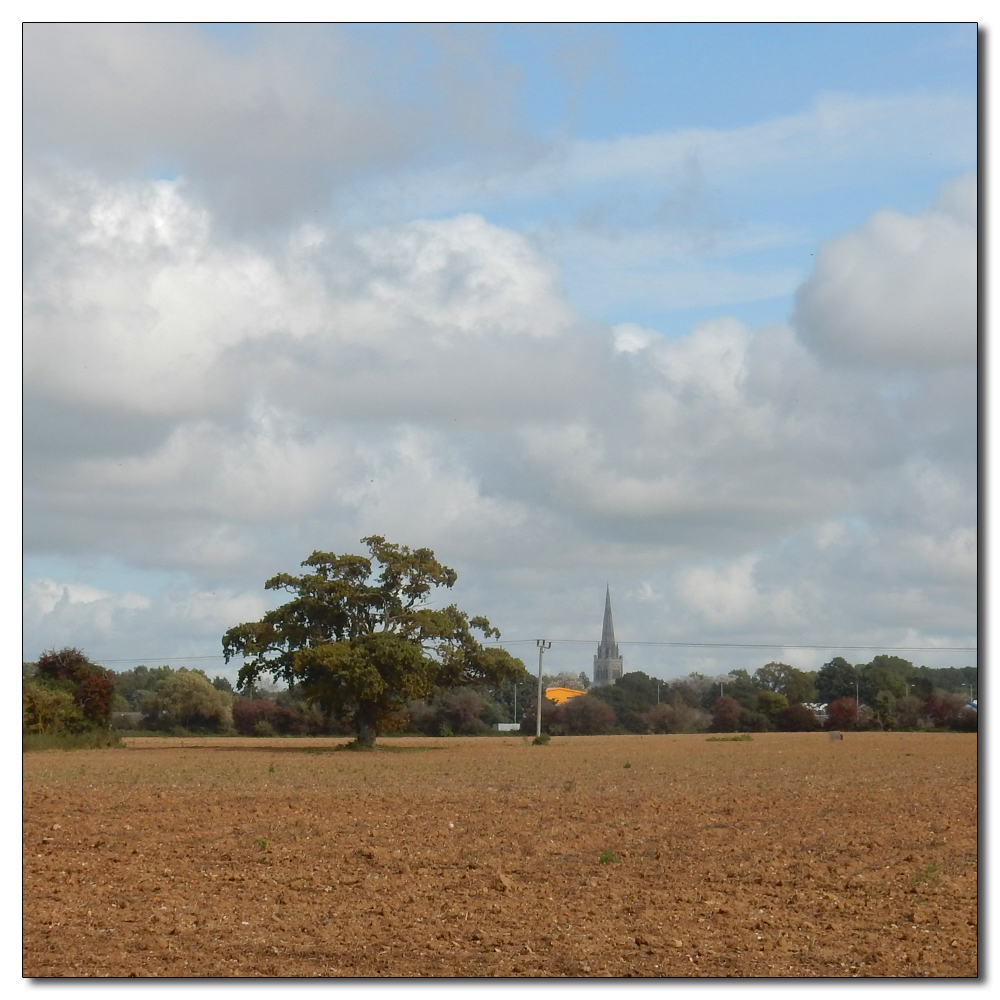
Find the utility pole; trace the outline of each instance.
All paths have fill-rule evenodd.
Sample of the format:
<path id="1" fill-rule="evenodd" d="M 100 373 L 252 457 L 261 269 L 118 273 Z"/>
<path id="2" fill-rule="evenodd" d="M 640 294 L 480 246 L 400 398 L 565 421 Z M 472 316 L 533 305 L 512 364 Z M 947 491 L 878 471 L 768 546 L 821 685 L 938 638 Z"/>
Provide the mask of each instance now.
<path id="1" fill-rule="evenodd" d="M 542 666 L 544 650 L 551 647 L 551 642 L 540 639 L 535 641 L 539 651 L 538 678 L 537 706 L 536 725 L 536 738 L 541 737 L 542 697 Z"/>
<path id="2" fill-rule="evenodd" d="M 514 685 L 514 703 L 513 722 L 517 723 L 518 719 L 517 714 L 517 701 L 516 697 L 517 693 L 517 683 L 515 680 Z"/>
<path id="3" fill-rule="evenodd" d="M 859 725 L 860 711 L 859 688 L 859 683 L 857 679 L 855 680 L 856 694 L 856 725 Z"/>

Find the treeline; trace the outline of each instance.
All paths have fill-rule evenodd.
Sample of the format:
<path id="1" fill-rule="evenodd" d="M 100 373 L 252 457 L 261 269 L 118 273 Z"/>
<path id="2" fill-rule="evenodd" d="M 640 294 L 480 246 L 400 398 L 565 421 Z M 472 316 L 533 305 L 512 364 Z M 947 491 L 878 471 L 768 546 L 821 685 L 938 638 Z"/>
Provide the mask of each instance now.
<path id="1" fill-rule="evenodd" d="M 806 731 L 824 727 L 842 729 L 977 729 L 978 713 L 967 705 L 968 696 L 977 690 L 978 672 L 975 667 L 931 669 L 886 654 L 864 664 L 852 664 L 838 656 L 813 673 L 772 661 L 751 674 L 742 669 L 717 677 L 695 674 L 663 682 L 640 672 L 628 673 L 611 685 L 592 687 L 584 673 L 543 676 L 543 687 L 567 687 L 587 692 L 560 705 L 543 698 L 542 728 L 551 735 L 647 733 Z M 348 722 L 327 716 L 307 703 L 298 687 L 276 692 L 251 688 L 237 693 L 225 677 L 210 678 L 200 669 L 141 666 L 117 673 L 92 663 L 78 648 L 46 652 L 37 662 L 24 664 L 22 687 L 23 731 L 27 734 L 80 734 L 117 729 L 175 734 L 288 735 L 346 735 L 352 731 Z M 522 732 L 535 732 L 537 688 L 535 680 L 493 689 L 483 686 L 460 687 L 411 702 L 395 721 L 395 731 L 434 736 L 487 734 L 497 722 L 520 722 Z"/>
<path id="2" fill-rule="evenodd" d="M 37 663 L 23 664 L 22 695 L 22 721 L 24 734 L 81 734 L 89 731 L 114 729 L 182 735 L 235 734 L 251 735 L 343 733 L 343 728 L 331 725 L 292 692 L 281 692 L 267 699 L 252 690 L 238 696 L 226 678 L 218 676 L 211 680 L 199 669 L 141 666 L 118 673 L 92 663 L 80 650 L 69 648 L 44 654 Z"/>
<path id="3" fill-rule="evenodd" d="M 867 664 L 852 664 L 838 656 L 816 671 L 807 672 L 772 661 L 751 674 L 742 669 L 715 678 L 696 673 L 665 683 L 640 672 L 628 673 L 610 685 L 594 687 L 560 705 L 543 700 L 542 729 L 552 735 L 623 733 L 653 733 L 807 731 L 823 728 L 852 729 L 951 729 L 974 732 L 978 725 L 978 711 L 969 707 L 962 689 L 976 691 L 978 673 L 975 667 L 932 669 L 917 666 L 899 657 L 880 655 Z M 533 733 L 536 727 L 535 703 L 529 702 L 522 720 L 521 731 Z"/>

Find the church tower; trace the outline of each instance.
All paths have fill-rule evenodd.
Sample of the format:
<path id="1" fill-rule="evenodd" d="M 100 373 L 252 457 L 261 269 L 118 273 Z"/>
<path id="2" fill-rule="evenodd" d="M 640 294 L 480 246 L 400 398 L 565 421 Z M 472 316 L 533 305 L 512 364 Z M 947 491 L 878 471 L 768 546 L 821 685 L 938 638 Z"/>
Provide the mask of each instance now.
<path id="1" fill-rule="evenodd" d="M 593 672 L 594 685 L 601 685 L 613 683 L 616 679 L 621 677 L 623 672 L 623 660 L 619 653 L 619 649 L 615 640 L 610 599 L 610 587 L 607 587 L 602 636 L 597 655 L 594 657 Z"/>

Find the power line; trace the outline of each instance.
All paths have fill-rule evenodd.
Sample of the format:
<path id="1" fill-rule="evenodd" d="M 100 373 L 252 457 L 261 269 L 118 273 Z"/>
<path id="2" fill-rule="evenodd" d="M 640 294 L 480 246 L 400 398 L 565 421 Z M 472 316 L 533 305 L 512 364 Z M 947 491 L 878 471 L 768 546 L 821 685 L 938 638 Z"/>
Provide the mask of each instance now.
<path id="1" fill-rule="evenodd" d="M 654 646 L 694 648 L 739 648 L 845 650 L 883 650 L 887 652 L 904 651 L 957 651 L 974 652 L 979 649 L 975 646 L 912 646 L 890 647 L 882 645 L 859 645 L 831 644 L 827 645 L 794 643 L 679 642 L 657 641 L 618 641 L 618 645 Z M 511 645 L 535 642 L 532 639 L 490 641 L 490 645 Z M 594 644 L 594 639 L 552 639 L 553 643 L 571 643 Z"/>
<path id="2" fill-rule="evenodd" d="M 120 659 L 95 657 L 91 658 L 96 662 L 101 663 L 125 663 L 134 662 L 138 663 L 145 660 L 161 662 L 167 662 L 197 660 L 225 660 L 223 655 L 203 656 L 168 657 L 152 656 L 142 657 L 124 658 Z"/>
<path id="3" fill-rule="evenodd" d="M 945 652 L 978 652 L 978 646 L 904 646 L 888 647 L 883 645 L 813 644 L 779 642 L 771 643 L 650 641 L 619 640 L 618 645 L 687 648 L 793 649 L 840 650 L 881 650 L 887 652 Z M 201 655 L 197 656 L 175 657 L 152 656 L 125 658 L 107 658 L 93 657 L 96 663 L 123 663 L 148 661 L 169 662 L 200 660 L 225 660 L 224 655 Z M 536 643 L 536 639 L 518 639 L 514 640 L 488 640 L 484 645 L 501 646 Z M 594 644 L 594 639 L 553 639 L 553 643 Z"/>

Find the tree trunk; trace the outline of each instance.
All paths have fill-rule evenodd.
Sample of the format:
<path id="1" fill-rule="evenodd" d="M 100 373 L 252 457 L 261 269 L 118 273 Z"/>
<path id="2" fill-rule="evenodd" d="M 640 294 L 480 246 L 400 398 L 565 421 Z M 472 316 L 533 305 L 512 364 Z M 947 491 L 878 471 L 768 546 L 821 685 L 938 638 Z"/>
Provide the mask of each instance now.
<path id="1" fill-rule="evenodd" d="M 377 737 L 377 732 L 374 726 L 368 721 L 359 717 L 357 720 L 357 744 L 362 747 L 373 748 Z"/>

